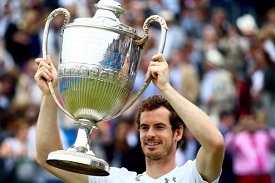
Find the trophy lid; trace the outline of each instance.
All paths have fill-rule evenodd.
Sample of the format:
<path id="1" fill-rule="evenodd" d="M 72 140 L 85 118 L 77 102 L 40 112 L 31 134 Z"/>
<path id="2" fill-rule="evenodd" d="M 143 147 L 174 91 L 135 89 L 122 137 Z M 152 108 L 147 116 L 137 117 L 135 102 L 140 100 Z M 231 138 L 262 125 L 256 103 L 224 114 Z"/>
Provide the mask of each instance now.
<path id="1" fill-rule="evenodd" d="M 116 0 L 101 0 L 96 4 L 94 5 L 97 10 L 93 18 L 76 18 L 73 23 L 68 24 L 67 28 L 68 27 L 73 26 L 84 26 L 93 27 L 110 30 L 116 32 L 120 34 L 126 34 L 131 37 L 139 37 L 137 34 L 136 30 L 131 27 L 120 22 L 119 19 L 120 15 L 124 13 L 124 11 L 120 3 L 115 1 Z"/>

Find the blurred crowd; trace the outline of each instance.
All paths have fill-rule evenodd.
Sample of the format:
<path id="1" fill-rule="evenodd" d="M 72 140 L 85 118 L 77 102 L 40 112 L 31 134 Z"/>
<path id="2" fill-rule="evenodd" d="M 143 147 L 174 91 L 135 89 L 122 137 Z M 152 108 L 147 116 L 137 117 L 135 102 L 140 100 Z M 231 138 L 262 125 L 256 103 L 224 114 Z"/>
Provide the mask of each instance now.
<path id="1" fill-rule="evenodd" d="M 163 54 L 169 63 L 171 83 L 181 94 L 206 112 L 224 135 L 226 148 L 223 171 L 220 182 L 225 183 L 262 183 L 275 182 L 275 5 L 274 1 L 241 0 L 119 0 L 125 12 L 120 18 L 121 23 L 127 24 L 137 30 L 138 35 L 143 36 L 143 24 L 146 18 L 154 14 L 162 16 L 166 21 L 169 29 Z M 37 67 L 34 60 L 42 55 L 41 51 L 45 21 L 50 12 L 59 7 L 65 7 L 71 14 L 71 21 L 79 17 L 93 17 L 95 12 L 94 5 L 98 0 L 0 0 L 0 183 L 56 183 L 61 181 L 45 171 L 35 161 L 35 129 L 41 97 L 41 92 L 36 84 L 34 77 Z M 98 124 L 98 129 L 93 131 L 89 137 L 92 149 L 97 156 L 107 161 L 111 166 L 124 167 L 139 173 L 145 172 L 145 164 L 144 157 L 140 148 L 138 133 L 135 124 L 135 114 L 138 100 L 133 106 L 118 118 Z M 152 23 L 149 29 L 149 39 L 142 53 L 142 57 L 132 93 L 133 98 L 142 87 L 148 64 L 152 55 L 157 53 L 161 31 L 158 23 Z M 58 66 L 61 42 L 60 31 L 64 17 L 58 15 L 51 23 L 48 40 L 48 53 Z M 60 110 L 59 116 L 60 130 L 65 149 L 73 145 L 77 133 L 77 127 L 70 118 Z M 199 145 L 187 128 L 185 135 L 185 145 L 177 150 L 177 165 L 181 165 L 190 159 L 194 159 Z M 150 84 L 139 100 L 158 93 L 157 88 Z"/>

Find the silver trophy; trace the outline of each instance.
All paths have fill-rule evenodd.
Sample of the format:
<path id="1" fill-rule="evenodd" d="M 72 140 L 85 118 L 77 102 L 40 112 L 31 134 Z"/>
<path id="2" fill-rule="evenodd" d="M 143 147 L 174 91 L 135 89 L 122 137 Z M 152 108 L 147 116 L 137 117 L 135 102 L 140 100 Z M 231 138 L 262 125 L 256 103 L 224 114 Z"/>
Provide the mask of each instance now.
<path id="1" fill-rule="evenodd" d="M 52 152 L 48 155 L 47 163 L 58 168 L 69 171 L 83 174 L 101 176 L 109 175 L 109 166 L 107 162 L 97 157 L 92 151 L 88 142 L 88 138 L 94 128 L 97 128 L 97 123 L 106 121 L 117 117 L 133 105 L 150 83 L 145 83 L 134 98 L 128 101 L 129 96 L 133 87 L 139 65 L 141 52 L 148 39 L 148 27 L 153 21 L 157 21 L 161 26 L 161 38 L 158 52 L 162 54 L 164 47 L 166 38 L 167 26 L 165 20 L 159 16 L 153 15 L 146 19 L 143 26 L 144 34 L 141 38 L 133 28 L 119 22 L 119 17 L 124 11 L 119 3 L 113 0 L 100 0 L 95 6 L 97 9 L 93 18 L 77 18 L 70 24 L 70 14 L 65 8 L 59 8 L 51 12 L 47 19 L 44 30 L 42 50 L 44 59 L 47 54 L 47 42 L 50 23 L 57 15 L 64 15 L 64 22 L 61 31 L 61 41 L 60 62 L 58 66 L 58 80 L 59 90 L 56 96 L 51 82 L 48 82 L 53 98 L 61 110 L 74 120 L 78 128 L 78 133 L 74 144 L 66 150 L 60 150 Z"/>

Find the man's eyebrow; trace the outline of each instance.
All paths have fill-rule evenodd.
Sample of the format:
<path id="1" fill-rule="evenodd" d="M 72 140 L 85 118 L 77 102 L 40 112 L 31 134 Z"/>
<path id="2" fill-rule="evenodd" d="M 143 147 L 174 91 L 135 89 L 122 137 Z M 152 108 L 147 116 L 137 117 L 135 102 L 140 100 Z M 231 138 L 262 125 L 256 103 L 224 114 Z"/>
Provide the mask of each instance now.
<path id="1" fill-rule="evenodd" d="M 150 126 L 147 124 L 142 123 L 142 124 L 139 125 L 141 126 Z"/>
<path id="2" fill-rule="evenodd" d="M 169 128 L 170 124 L 167 125 L 166 123 L 158 123 L 153 126 L 163 127 L 168 128 Z"/>
<path id="3" fill-rule="evenodd" d="M 153 126 L 166 126 L 168 125 L 162 122 L 157 123 L 153 124 Z M 141 126 L 150 126 L 147 124 L 143 123 L 141 124 L 139 125 Z"/>

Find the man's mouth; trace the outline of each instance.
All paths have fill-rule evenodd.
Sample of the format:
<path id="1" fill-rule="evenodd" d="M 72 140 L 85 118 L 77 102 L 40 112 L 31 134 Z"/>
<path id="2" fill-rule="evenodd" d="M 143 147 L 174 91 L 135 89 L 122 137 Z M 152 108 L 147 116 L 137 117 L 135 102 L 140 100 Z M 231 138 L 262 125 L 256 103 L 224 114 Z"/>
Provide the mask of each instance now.
<path id="1" fill-rule="evenodd" d="M 161 144 L 158 142 L 149 142 L 145 143 L 147 146 L 155 146 Z"/>

